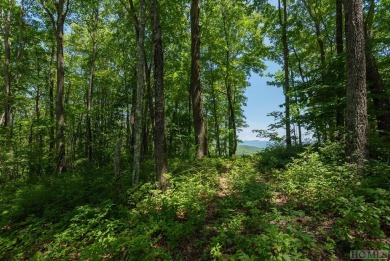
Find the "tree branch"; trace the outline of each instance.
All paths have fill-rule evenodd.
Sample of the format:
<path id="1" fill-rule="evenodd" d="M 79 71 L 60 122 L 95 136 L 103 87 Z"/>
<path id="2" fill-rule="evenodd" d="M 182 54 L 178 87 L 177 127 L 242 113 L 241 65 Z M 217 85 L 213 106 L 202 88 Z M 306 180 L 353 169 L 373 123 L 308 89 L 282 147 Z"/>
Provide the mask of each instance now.
<path id="1" fill-rule="evenodd" d="M 70 0 L 66 0 L 66 6 L 64 14 L 64 19 L 65 19 L 68 13 L 70 4 Z"/>
<path id="2" fill-rule="evenodd" d="M 39 1 L 44 9 L 48 15 L 52 23 L 53 29 L 56 30 L 56 21 L 55 21 L 53 13 L 51 12 L 50 11 L 44 3 L 44 0 L 39 0 Z"/>

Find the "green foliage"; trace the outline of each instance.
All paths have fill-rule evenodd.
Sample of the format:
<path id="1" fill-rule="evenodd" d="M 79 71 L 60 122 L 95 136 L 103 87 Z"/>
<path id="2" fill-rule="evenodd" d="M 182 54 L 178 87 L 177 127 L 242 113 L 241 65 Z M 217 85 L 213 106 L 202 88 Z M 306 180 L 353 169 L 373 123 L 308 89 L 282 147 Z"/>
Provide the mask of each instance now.
<path id="1" fill-rule="evenodd" d="M 389 166 L 377 160 L 369 163 L 366 176 L 356 176 L 353 166 L 343 163 L 341 147 L 335 143 L 324 147 L 310 148 L 300 154 L 282 169 L 271 169 L 272 175 L 260 175 L 257 170 L 259 159 L 255 157 L 228 159 L 216 159 L 210 158 L 197 162 L 178 159 L 170 162 L 171 172 L 168 176 L 169 186 L 165 192 L 160 191 L 155 183 L 147 182 L 123 191 L 119 201 L 115 198 L 112 169 L 79 169 L 83 172 L 36 180 L 32 183 L 17 181 L 7 184 L 0 193 L 1 219 L 0 228 L 0 257 L 5 260 L 102 259 L 173 260 L 190 258 L 201 260 L 327 260 L 342 256 L 351 249 L 386 249 L 385 240 L 390 221 L 388 178 Z M 146 161 L 146 169 L 153 173 L 153 165 Z M 127 188 L 130 182 L 125 177 L 121 184 Z"/>
<path id="2" fill-rule="evenodd" d="M 304 148 L 299 146 L 287 147 L 283 144 L 279 143 L 276 143 L 266 148 L 258 154 L 258 167 L 261 172 L 266 173 L 274 169 L 281 169 L 285 168 L 288 163 L 292 162 L 294 157 L 298 156 L 298 154 L 302 152 Z"/>
<path id="3" fill-rule="evenodd" d="M 349 165 L 340 166 L 333 163 L 325 163 L 319 153 L 308 150 L 295 159 L 288 165 L 286 170 L 277 172 L 278 180 L 282 193 L 286 194 L 290 202 L 296 205 L 310 207 L 311 209 L 321 207 L 327 208 L 331 202 L 342 195 L 346 188 L 356 186 L 358 177 Z"/>
<path id="4" fill-rule="evenodd" d="M 304 211 L 305 215 L 311 216 L 313 221 L 319 223 L 329 223 L 324 231 L 323 225 L 318 225 L 318 233 L 325 237 L 330 237 L 333 242 L 339 242 L 338 251 L 345 251 L 345 249 L 363 249 L 367 247 L 378 249 L 387 249 L 384 239 L 389 225 L 389 206 L 388 178 L 387 174 L 389 167 L 381 162 L 374 161 L 369 164 L 365 176 L 361 176 L 354 166 L 343 162 L 343 156 L 342 147 L 337 144 L 330 144 L 314 152 L 310 149 L 304 152 L 284 169 L 276 171 L 276 190 L 285 197 L 286 203 L 290 208 Z M 336 249 L 335 243 L 323 247 Z"/>

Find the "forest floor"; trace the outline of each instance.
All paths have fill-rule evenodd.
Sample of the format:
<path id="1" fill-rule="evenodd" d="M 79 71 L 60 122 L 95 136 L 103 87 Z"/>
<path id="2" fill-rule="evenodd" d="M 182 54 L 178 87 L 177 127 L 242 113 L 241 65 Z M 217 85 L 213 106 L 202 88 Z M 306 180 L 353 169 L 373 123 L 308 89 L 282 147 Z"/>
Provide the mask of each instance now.
<path id="1" fill-rule="evenodd" d="M 261 160 L 256 156 L 231 159 L 206 159 L 199 162 L 178 160 L 171 162 L 170 187 L 165 193 L 161 193 L 153 182 L 123 191 L 120 199 L 115 198 L 112 168 L 84 170 L 60 176 L 43 178 L 33 182 L 17 181 L 4 185 L 0 195 L 1 212 L 0 233 L 0 260 L 212 260 L 349 260 L 350 250 L 368 249 L 373 250 L 388 250 L 389 243 L 388 216 L 389 211 L 388 192 L 384 189 L 367 189 L 363 192 L 347 191 L 345 185 L 338 186 L 340 175 L 347 176 L 347 169 L 343 167 L 334 171 L 335 166 L 327 166 L 311 152 L 285 169 L 263 172 L 259 164 Z M 129 172 L 123 171 L 122 189 L 128 183 L 126 176 Z M 308 179 L 304 178 L 307 173 L 311 173 Z"/>

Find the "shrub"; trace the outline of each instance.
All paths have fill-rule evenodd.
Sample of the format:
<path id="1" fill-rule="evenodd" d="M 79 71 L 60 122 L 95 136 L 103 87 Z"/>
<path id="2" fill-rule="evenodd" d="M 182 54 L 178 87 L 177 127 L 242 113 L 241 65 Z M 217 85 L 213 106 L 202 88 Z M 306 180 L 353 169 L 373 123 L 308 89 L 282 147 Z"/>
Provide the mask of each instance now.
<path id="1" fill-rule="evenodd" d="M 283 144 L 279 143 L 276 143 L 271 146 L 266 148 L 257 154 L 258 160 L 258 167 L 261 172 L 266 173 L 276 169 L 284 169 L 288 164 L 292 162 L 294 158 L 298 156 L 298 154 L 304 151 L 304 147 L 298 146 L 287 147 Z"/>
<path id="2" fill-rule="evenodd" d="M 295 205 L 304 206 L 314 209 L 322 208 L 327 209 L 330 203 L 340 196 L 351 192 L 351 188 L 357 184 L 357 176 L 350 165 L 346 164 L 341 166 L 331 163 L 324 163 L 319 153 L 308 151 L 300 155 L 301 157 L 296 159 L 290 164 L 288 166 L 286 170 L 277 172 L 279 187 L 284 194 L 287 195 L 289 201 Z"/>

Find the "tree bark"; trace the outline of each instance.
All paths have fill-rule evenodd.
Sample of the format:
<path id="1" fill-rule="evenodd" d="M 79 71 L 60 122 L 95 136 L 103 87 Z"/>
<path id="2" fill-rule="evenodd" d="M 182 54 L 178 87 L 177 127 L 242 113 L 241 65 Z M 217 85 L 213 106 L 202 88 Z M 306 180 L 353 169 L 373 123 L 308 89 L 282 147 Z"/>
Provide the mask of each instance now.
<path id="1" fill-rule="evenodd" d="M 346 152 L 352 162 L 357 164 L 361 171 L 365 161 L 368 157 L 368 150 L 367 146 L 368 130 L 367 104 L 366 89 L 366 71 L 365 48 L 362 0 L 344 0 L 346 21 L 347 67 L 347 76 L 346 99 L 347 104 L 346 115 L 346 125 L 347 129 L 346 144 Z"/>
<path id="2" fill-rule="evenodd" d="M 197 148 L 196 153 L 196 159 L 200 159 L 207 155 L 207 140 L 203 116 L 203 110 L 201 90 L 200 71 L 200 26 L 199 22 L 200 10 L 200 0 L 192 0 L 191 5 L 190 15 L 191 19 L 191 80 L 190 87 L 191 85 L 192 103 L 195 135 Z"/>
<path id="3" fill-rule="evenodd" d="M 227 95 L 228 103 L 229 126 L 229 157 L 235 156 L 237 147 L 237 134 L 235 116 L 233 97 L 231 85 L 230 80 L 230 43 L 228 34 L 226 26 L 226 21 L 225 10 L 222 11 L 222 12 L 224 32 L 225 36 L 225 41 L 227 49 L 225 54 L 226 58 L 226 70 L 225 83 Z"/>
<path id="4" fill-rule="evenodd" d="M 380 136 L 385 138 L 388 141 L 390 141 L 390 101 L 388 93 L 386 91 L 385 85 L 379 72 L 374 55 L 370 51 L 366 49 L 367 81 L 368 88 L 373 96 L 373 104 L 377 111 L 375 116 L 377 121 L 377 125 L 378 131 Z"/>
<path id="5" fill-rule="evenodd" d="M 287 5 L 286 0 L 283 0 L 283 20 L 282 17 L 282 13 L 280 0 L 278 0 L 279 22 L 282 28 L 282 41 L 283 49 L 284 71 L 284 85 L 285 107 L 285 111 L 286 133 L 286 144 L 288 147 L 292 145 L 291 140 L 291 129 L 290 108 L 290 99 L 288 94 L 289 92 L 289 80 L 289 51 L 287 41 Z"/>
<path id="6" fill-rule="evenodd" d="M 2 9 L 2 23 L 3 37 L 5 53 L 4 60 L 5 64 L 4 65 L 4 79 L 6 99 L 5 100 L 5 107 L 4 120 L 3 124 L 7 127 L 12 125 L 12 102 L 11 79 L 11 72 L 10 68 L 11 58 L 11 44 L 10 39 L 11 17 L 11 9 L 15 2 L 8 0 L 8 6 L 9 6 L 7 10 Z"/>
<path id="7" fill-rule="evenodd" d="M 336 50 L 338 55 L 343 53 L 343 0 L 336 0 Z"/>
<path id="8" fill-rule="evenodd" d="M 56 10 L 56 19 L 54 15 L 46 5 L 44 1 L 40 0 L 41 4 L 45 10 L 49 17 L 52 23 L 53 29 L 56 35 L 57 51 L 57 87 L 56 110 L 57 131 L 56 138 L 56 146 L 57 154 L 56 171 L 59 173 L 66 171 L 65 150 L 65 121 L 63 101 L 64 95 L 64 78 L 65 74 L 64 67 L 64 56 L 63 45 L 64 25 L 65 21 L 69 8 L 70 0 L 59 0 L 54 3 Z"/>
<path id="9" fill-rule="evenodd" d="M 49 153 L 51 159 L 52 157 L 55 144 L 55 131 L 54 124 L 55 120 L 54 115 L 54 76 L 53 67 L 55 56 L 55 45 L 53 42 L 51 53 L 49 68 L 49 84 L 49 112 L 50 120 L 49 137 L 50 141 L 49 142 Z"/>
<path id="10" fill-rule="evenodd" d="M 341 57 L 344 51 L 343 42 L 343 0 L 336 0 L 336 50 L 338 57 L 338 66 L 339 70 L 338 74 L 338 78 L 341 82 L 344 70 L 343 69 L 343 65 L 341 61 Z M 340 92 L 342 91 L 337 91 L 336 104 L 338 105 L 336 109 L 336 124 L 338 128 L 342 128 L 344 125 L 344 119 L 343 110 L 341 106 L 340 105 L 341 101 L 341 97 L 345 96 Z M 341 135 L 337 134 L 337 139 L 339 139 Z"/>
<path id="11" fill-rule="evenodd" d="M 221 154 L 220 129 L 218 118 L 218 109 L 217 111 L 218 106 L 217 101 L 217 97 L 215 93 L 214 78 L 214 70 L 213 66 L 215 65 L 212 65 L 211 68 L 211 91 L 213 107 L 214 126 L 216 138 L 216 146 L 217 154 L 220 158 Z"/>
<path id="12" fill-rule="evenodd" d="M 155 99 L 155 109 L 154 140 L 155 150 L 156 172 L 156 176 L 160 189 L 164 190 L 166 187 L 166 179 L 165 175 L 168 171 L 168 163 L 165 127 L 165 108 L 164 85 L 164 61 L 162 39 L 161 34 L 161 28 L 159 20 L 158 4 L 158 0 L 151 0 L 152 25 L 153 31 L 154 67 L 154 77 Z"/>
<path id="13" fill-rule="evenodd" d="M 134 143 L 133 166 L 132 181 L 133 185 L 137 184 L 139 180 L 140 167 L 141 163 L 141 154 L 142 132 L 142 125 L 143 93 L 145 81 L 145 53 L 144 49 L 145 29 L 145 21 L 146 15 L 145 0 L 140 0 L 140 12 L 138 24 L 137 29 L 138 27 L 137 50 L 137 81 L 136 98 L 134 124 Z"/>
<path id="14" fill-rule="evenodd" d="M 87 114 L 86 116 L 87 148 L 86 152 L 89 162 L 92 162 L 93 158 L 93 153 L 92 130 L 91 116 L 92 110 L 92 101 L 94 82 L 95 63 L 96 59 L 97 49 L 97 33 L 98 27 L 99 11 L 99 7 L 96 7 L 93 11 L 92 20 L 93 18 L 93 27 L 91 32 L 92 44 L 92 52 L 90 60 L 89 81 L 87 95 Z"/>
<path id="15" fill-rule="evenodd" d="M 390 141 L 390 99 L 381 75 L 378 69 L 376 59 L 373 53 L 373 46 L 372 42 L 373 34 L 373 30 L 375 6 L 375 0 L 370 0 L 370 3 L 368 13 L 366 17 L 365 30 L 365 38 L 366 44 L 365 48 L 367 75 L 367 86 L 372 96 L 373 102 L 374 107 L 376 110 L 375 116 L 377 121 L 377 126 L 379 134 L 381 137 L 385 138 L 386 141 Z"/>

